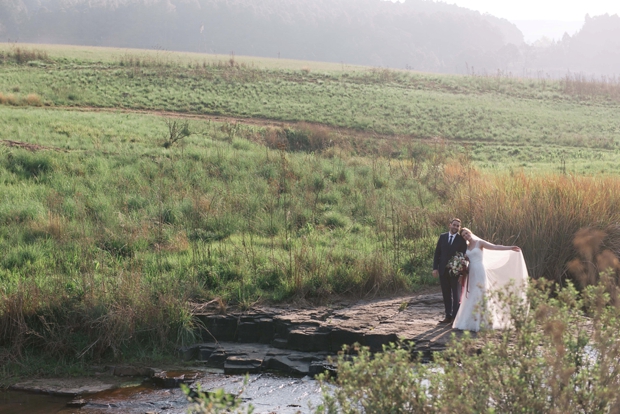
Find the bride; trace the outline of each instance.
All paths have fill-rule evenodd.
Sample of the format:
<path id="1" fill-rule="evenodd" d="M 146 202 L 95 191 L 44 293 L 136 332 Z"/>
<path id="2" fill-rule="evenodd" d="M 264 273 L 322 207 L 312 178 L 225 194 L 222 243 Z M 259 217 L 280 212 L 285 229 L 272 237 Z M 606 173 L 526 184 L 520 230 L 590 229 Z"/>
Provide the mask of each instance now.
<path id="1" fill-rule="evenodd" d="M 459 234 L 467 241 L 468 245 L 466 254 L 469 260 L 469 274 L 461 298 L 461 305 L 453 323 L 453 328 L 461 330 L 478 331 L 483 327 L 495 329 L 504 329 L 510 325 L 510 309 L 498 303 L 490 293 L 511 287 L 521 298 L 525 299 L 528 274 L 520 248 L 516 246 L 509 246 L 495 245 L 477 237 L 469 229 L 464 227 Z"/>

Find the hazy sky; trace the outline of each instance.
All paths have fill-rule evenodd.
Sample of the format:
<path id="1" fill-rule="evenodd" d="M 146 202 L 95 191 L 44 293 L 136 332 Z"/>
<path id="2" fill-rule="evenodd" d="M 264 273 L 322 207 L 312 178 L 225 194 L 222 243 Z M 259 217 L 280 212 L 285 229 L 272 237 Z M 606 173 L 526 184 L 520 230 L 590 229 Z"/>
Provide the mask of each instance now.
<path id="1" fill-rule="evenodd" d="M 435 1 L 453 4 L 470 9 L 491 14 L 497 17 L 504 18 L 516 24 L 523 33 L 526 42 L 531 43 L 543 37 L 559 40 L 566 31 L 570 36 L 582 28 L 586 13 L 595 16 L 607 13 L 620 15 L 620 0 L 476 0 L 433 0 Z M 390 0 L 403 2 L 407 0 Z"/>
<path id="2" fill-rule="evenodd" d="M 489 13 L 498 17 L 505 18 L 509 20 L 548 20 L 571 21 L 583 21 L 586 14 L 593 16 L 600 15 L 607 13 L 612 14 L 620 14 L 620 0 L 564 0 L 435 0 L 435 1 L 458 5 L 470 9 L 477 10 L 483 13 Z M 407 0 L 391 0 L 403 2 Z"/>
<path id="3" fill-rule="evenodd" d="M 456 4 L 462 7 L 489 13 L 495 16 L 508 19 L 517 25 L 524 35 L 525 41 L 531 43 L 543 37 L 559 40 L 566 31 L 570 36 L 582 28 L 586 13 L 595 16 L 607 13 L 612 14 L 620 14 L 620 0 L 579 0 L 575 1 L 567 0 L 444 0 L 450 4 Z M 549 22 L 527 22 L 531 20 L 544 20 Z"/>
<path id="4" fill-rule="evenodd" d="M 462 7 L 489 13 L 493 15 L 511 20 L 550 20 L 573 21 L 583 21 L 586 14 L 593 16 L 607 13 L 612 14 L 620 14 L 620 0 L 579 0 L 575 1 L 567 0 L 446 0 L 445 2 L 451 4 L 456 4 Z"/>

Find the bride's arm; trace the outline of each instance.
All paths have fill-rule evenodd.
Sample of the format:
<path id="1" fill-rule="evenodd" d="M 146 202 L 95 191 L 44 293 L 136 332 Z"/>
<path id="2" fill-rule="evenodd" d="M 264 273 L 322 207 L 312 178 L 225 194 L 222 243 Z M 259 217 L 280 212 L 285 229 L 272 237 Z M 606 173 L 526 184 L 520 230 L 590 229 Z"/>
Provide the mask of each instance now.
<path id="1" fill-rule="evenodd" d="M 480 239 L 479 241 L 480 245 L 481 248 L 485 248 L 491 250 L 510 250 L 518 252 L 522 251 L 521 250 L 518 246 L 510 246 L 496 245 L 488 242 L 484 240 Z"/>

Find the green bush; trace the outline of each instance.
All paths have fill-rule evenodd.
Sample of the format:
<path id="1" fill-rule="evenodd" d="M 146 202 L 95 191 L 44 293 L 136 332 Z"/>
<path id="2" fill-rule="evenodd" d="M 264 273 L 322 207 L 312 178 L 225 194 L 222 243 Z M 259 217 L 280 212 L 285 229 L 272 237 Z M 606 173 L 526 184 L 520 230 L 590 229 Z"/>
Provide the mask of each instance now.
<path id="1" fill-rule="evenodd" d="M 10 270 L 14 270 L 22 268 L 29 264 L 34 263 L 38 258 L 38 254 L 31 248 L 19 248 L 18 250 L 8 253 L 2 260 L 1 265 L 6 269 Z"/>
<path id="2" fill-rule="evenodd" d="M 51 157 L 47 154 L 43 153 L 32 153 L 23 151 L 19 151 L 14 153 L 9 153 L 6 158 L 6 168 L 16 174 L 26 177 L 39 177 L 47 173 L 52 172 L 54 168 L 54 164 Z"/>
<path id="3" fill-rule="evenodd" d="M 466 332 L 460 339 L 454 336 L 446 351 L 434 353 L 434 363 L 424 364 L 405 345 L 384 347 L 384 352 L 372 355 L 367 348 L 354 347 L 356 355 L 342 354 L 337 358 L 338 374 L 335 388 L 324 387 L 324 403 L 316 412 L 325 413 L 588 413 L 615 413 L 620 407 L 620 342 L 616 339 L 620 326 L 620 299 L 614 275 L 602 274 L 600 284 L 588 286 L 580 294 L 571 284 L 562 288 L 547 282 L 538 282 L 529 292 L 529 307 L 510 295 L 498 294 L 497 298 L 511 306 L 512 328 L 504 331 L 483 330 L 475 337 Z"/>
<path id="4" fill-rule="evenodd" d="M 350 225 L 350 219 L 347 217 L 337 212 L 329 212 L 325 214 L 324 220 L 324 224 L 328 227 L 332 229 L 340 228 L 344 228 Z"/>
<path id="5" fill-rule="evenodd" d="M 194 390 L 183 384 L 181 386 L 183 392 L 192 403 L 190 407 L 189 412 L 193 414 L 222 414 L 226 413 L 235 414 L 250 414 L 255 410 L 251 404 L 244 409 L 240 406 L 242 401 L 239 397 L 243 391 L 243 389 L 236 395 L 226 394 L 223 389 L 217 389 L 211 392 L 203 391 L 199 386 Z M 244 384 L 244 386 L 247 382 L 247 376 Z"/>
<path id="6" fill-rule="evenodd" d="M 116 235 L 107 234 L 105 237 L 101 237 L 97 244 L 100 249 L 105 251 L 109 253 L 114 257 L 121 258 L 130 258 L 134 256 L 135 252 L 135 248 L 132 242 L 128 240 L 120 235 L 116 236 Z"/>

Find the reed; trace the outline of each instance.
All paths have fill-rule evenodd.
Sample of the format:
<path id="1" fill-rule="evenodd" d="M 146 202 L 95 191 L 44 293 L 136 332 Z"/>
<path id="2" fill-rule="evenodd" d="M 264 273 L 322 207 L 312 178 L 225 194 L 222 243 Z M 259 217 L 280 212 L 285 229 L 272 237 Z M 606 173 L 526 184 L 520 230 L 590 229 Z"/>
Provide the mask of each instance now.
<path id="1" fill-rule="evenodd" d="M 581 229 L 586 228 L 605 232 L 600 244 L 601 248 L 611 248 L 618 255 L 620 243 L 620 179 L 610 176 L 528 175 L 521 173 L 496 175 L 484 174 L 471 174 L 455 188 L 455 212 L 461 217 L 465 217 L 466 225 L 481 237 L 495 243 L 522 247 L 530 275 L 535 278 L 545 277 L 560 282 L 570 276 L 567 265 L 572 260 L 578 257 L 578 252 L 572 241 Z"/>
<path id="2" fill-rule="evenodd" d="M 602 97 L 617 102 L 620 98 L 620 79 L 615 76 L 589 77 L 584 74 L 579 73 L 573 74 L 569 73 L 559 82 L 562 86 L 563 92 L 567 95 L 585 97 Z"/>

